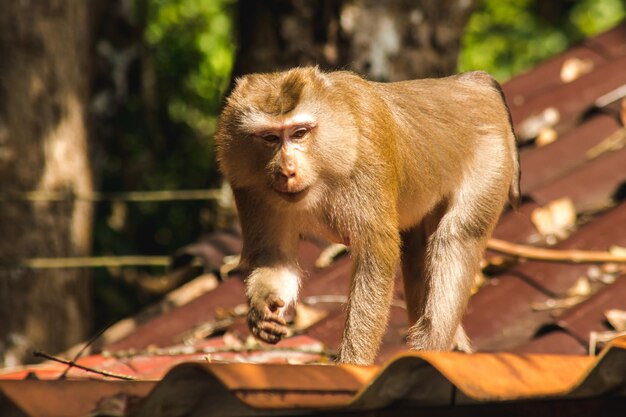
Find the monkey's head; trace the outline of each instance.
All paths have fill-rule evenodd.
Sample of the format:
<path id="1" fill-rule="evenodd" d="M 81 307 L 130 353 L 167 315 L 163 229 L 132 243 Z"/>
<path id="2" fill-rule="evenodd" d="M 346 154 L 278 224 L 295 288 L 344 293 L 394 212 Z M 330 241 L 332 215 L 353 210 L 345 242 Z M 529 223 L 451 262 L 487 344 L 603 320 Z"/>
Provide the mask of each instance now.
<path id="1" fill-rule="evenodd" d="M 277 198 L 292 203 L 303 201 L 311 203 L 322 195 L 334 183 L 349 175 L 356 161 L 358 132 L 352 114 L 340 89 L 334 88 L 332 79 L 315 68 L 297 68 L 286 72 L 265 74 L 251 74 L 239 79 L 219 119 L 215 139 L 218 162 L 222 172 L 234 188 L 248 188 L 262 191 L 270 198 Z"/>

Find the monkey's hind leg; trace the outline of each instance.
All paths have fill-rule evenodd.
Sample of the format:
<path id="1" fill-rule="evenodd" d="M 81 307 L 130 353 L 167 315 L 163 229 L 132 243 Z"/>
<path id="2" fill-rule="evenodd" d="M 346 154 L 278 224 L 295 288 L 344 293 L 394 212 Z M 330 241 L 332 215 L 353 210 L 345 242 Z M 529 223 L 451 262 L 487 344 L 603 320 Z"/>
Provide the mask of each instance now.
<path id="1" fill-rule="evenodd" d="M 402 242 L 402 251 L 401 262 L 403 278 L 405 298 L 409 323 L 415 325 L 424 316 L 426 307 L 430 281 L 426 276 L 426 250 L 429 238 L 436 229 L 448 206 L 442 204 L 426 216 L 421 223 L 411 229 L 402 232 L 401 236 Z M 470 343 L 460 323 L 455 332 L 453 347 L 457 349 L 468 353 L 472 351 Z M 414 326 L 409 331 L 409 341 L 413 349 L 426 349 L 425 345 L 414 343 L 416 330 Z"/>
<path id="2" fill-rule="evenodd" d="M 480 199 L 473 200 L 475 204 L 468 204 L 467 196 L 450 201 L 447 207 L 439 209 L 428 215 L 420 225 L 413 230 L 403 234 L 403 269 L 407 306 L 412 326 L 409 330 L 409 343 L 412 349 L 423 350 L 448 351 L 456 347 L 463 351 L 471 351 L 470 343 L 461 325 L 461 320 L 469 298 L 473 281 L 487 237 L 496 221 L 499 210 L 478 210 Z"/>

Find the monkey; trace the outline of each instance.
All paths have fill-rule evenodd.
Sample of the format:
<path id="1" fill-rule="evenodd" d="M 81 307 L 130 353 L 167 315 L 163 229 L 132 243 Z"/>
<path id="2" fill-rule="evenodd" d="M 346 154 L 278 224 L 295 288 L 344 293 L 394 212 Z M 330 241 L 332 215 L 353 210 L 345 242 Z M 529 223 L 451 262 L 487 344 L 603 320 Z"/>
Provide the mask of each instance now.
<path id="1" fill-rule="evenodd" d="M 350 71 L 323 72 L 318 67 L 301 67 L 281 72 L 245 75 L 237 79 L 218 119 L 214 140 L 219 170 L 232 187 L 242 229 L 243 243 L 240 266 L 249 272 L 245 291 L 249 303 L 248 324 L 254 337 L 269 343 L 278 343 L 287 333 L 284 311 L 297 300 L 302 272 L 295 256 L 300 237 L 313 234 L 348 245 L 354 261 L 347 304 L 347 318 L 337 358 L 339 363 L 370 364 L 374 362 L 388 321 L 396 267 L 400 262 L 410 327 L 406 338 L 411 349 L 447 352 L 456 345 L 460 350 L 471 351 L 471 345 L 460 323 L 487 240 L 508 199 L 512 204 L 519 201 L 519 161 L 509 111 L 498 83 L 486 72 L 468 72 L 444 78 L 381 83 L 369 81 Z"/>

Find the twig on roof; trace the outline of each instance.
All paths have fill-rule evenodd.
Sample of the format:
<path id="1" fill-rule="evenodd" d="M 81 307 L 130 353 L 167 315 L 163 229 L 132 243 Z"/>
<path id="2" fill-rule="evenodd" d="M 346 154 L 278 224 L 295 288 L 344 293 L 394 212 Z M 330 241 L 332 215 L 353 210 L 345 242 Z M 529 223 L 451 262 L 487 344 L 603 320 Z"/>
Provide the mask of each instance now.
<path id="1" fill-rule="evenodd" d="M 622 128 L 614 132 L 601 142 L 586 152 L 586 156 L 588 160 L 592 160 L 607 152 L 614 151 L 618 150 L 626 146 L 626 128 Z"/>
<path id="2" fill-rule="evenodd" d="M 526 245 L 516 244 L 502 240 L 491 238 L 487 244 L 487 248 L 493 251 L 519 258 L 541 261 L 552 262 L 581 263 L 626 263 L 626 254 L 615 254 L 608 251 L 566 250 L 539 248 Z"/>
<path id="3" fill-rule="evenodd" d="M 42 351 L 34 351 L 33 354 L 36 357 L 42 357 L 49 360 L 60 363 L 64 364 L 83 370 L 87 372 L 98 374 L 104 376 L 126 380 L 135 380 L 136 378 L 132 376 L 128 375 L 120 374 L 102 370 L 99 370 L 81 365 L 73 361 L 67 360 L 60 358 L 54 356 Z"/>
<path id="4" fill-rule="evenodd" d="M 607 331 L 599 332 L 591 331 L 589 335 L 589 355 L 596 355 L 599 345 L 607 343 L 619 337 L 626 336 L 626 331 Z"/>
<path id="5" fill-rule="evenodd" d="M 74 355 L 72 362 L 74 362 L 80 358 L 84 352 L 104 334 L 109 328 L 116 323 L 112 321 L 100 330 L 86 342 L 82 348 Z M 60 379 L 64 379 L 69 371 L 73 367 L 70 363 L 59 378 Z"/>

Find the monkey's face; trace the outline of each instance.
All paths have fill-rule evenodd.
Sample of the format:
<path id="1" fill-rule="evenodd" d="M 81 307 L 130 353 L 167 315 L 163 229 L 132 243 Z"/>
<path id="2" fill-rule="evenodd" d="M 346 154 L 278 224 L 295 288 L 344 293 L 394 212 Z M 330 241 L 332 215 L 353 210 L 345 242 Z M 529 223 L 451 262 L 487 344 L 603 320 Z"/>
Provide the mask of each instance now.
<path id="1" fill-rule="evenodd" d="M 344 104 L 340 98 L 335 97 L 332 83 L 316 70 L 308 68 L 277 74 L 253 74 L 239 80 L 220 117 L 215 138 L 220 169 L 234 188 L 250 188 L 266 193 L 267 197 L 290 203 L 304 202 L 308 207 L 342 176 L 348 176 L 356 159 L 356 129 L 351 115 L 343 110 Z"/>
<path id="2" fill-rule="evenodd" d="M 317 124 L 314 117 L 305 113 L 300 113 L 253 133 L 253 141 L 259 142 L 261 147 L 265 148 L 262 152 L 267 154 L 267 162 L 265 166 L 265 172 L 267 183 L 271 190 L 288 202 L 299 202 L 309 193 L 310 189 L 317 182 L 317 175 L 309 160 L 310 148 L 314 146 L 315 131 Z"/>
<path id="3" fill-rule="evenodd" d="M 301 111 L 296 111 L 287 115 L 281 116 L 262 115 L 263 121 L 252 124 L 243 129 L 218 139 L 218 154 L 221 170 L 234 187 L 254 189 L 263 193 L 265 197 L 276 199 L 290 203 L 300 202 L 309 196 L 319 181 L 316 164 L 312 163 L 312 157 L 316 155 L 318 123 L 314 115 Z"/>

